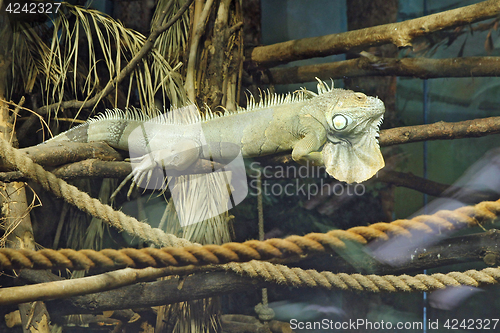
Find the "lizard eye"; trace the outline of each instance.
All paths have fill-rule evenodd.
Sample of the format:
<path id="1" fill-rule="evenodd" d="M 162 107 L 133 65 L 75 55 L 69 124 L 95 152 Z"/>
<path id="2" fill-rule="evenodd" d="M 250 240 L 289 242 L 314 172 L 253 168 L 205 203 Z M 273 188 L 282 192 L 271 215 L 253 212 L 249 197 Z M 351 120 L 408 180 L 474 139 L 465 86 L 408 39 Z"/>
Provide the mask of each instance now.
<path id="1" fill-rule="evenodd" d="M 337 114 L 333 116 L 332 121 L 333 128 L 338 131 L 343 130 L 352 122 L 351 118 L 341 114 Z"/>
<path id="2" fill-rule="evenodd" d="M 356 100 L 360 101 L 364 101 L 366 99 L 366 95 L 362 93 L 355 93 L 354 95 L 356 99 Z"/>

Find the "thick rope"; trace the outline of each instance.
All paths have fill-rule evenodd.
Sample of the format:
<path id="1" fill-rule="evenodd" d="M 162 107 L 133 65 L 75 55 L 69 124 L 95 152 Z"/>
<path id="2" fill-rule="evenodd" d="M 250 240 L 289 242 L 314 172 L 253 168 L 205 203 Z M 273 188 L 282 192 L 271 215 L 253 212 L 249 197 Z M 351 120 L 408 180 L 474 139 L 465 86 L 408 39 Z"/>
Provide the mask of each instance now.
<path id="1" fill-rule="evenodd" d="M 227 243 L 220 245 L 214 245 L 178 247 L 165 247 L 161 249 L 146 248 L 142 249 L 124 249 L 118 250 L 106 249 L 101 251 L 83 250 L 77 251 L 69 249 L 56 250 L 46 249 L 38 251 L 6 249 L 0 249 L 0 269 L 24 268 L 47 269 L 59 268 L 84 269 L 96 268 L 111 269 L 119 267 L 158 267 L 215 264 L 221 264 L 231 262 L 246 262 L 252 260 L 266 260 L 274 258 L 284 258 L 309 254 L 329 252 L 345 249 L 347 240 L 365 245 L 372 240 L 386 240 L 393 235 L 401 235 L 411 239 L 411 230 L 432 234 L 437 231 L 452 230 L 463 225 L 475 225 L 493 221 L 500 212 L 500 200 L 495 202 L 483 202 L 473 206 L 462 207 L 453 211 L 442 210 L 432 215 L 426 215 L 418 216 L 410 220 L 399 220 L 389 223 L 380 222 L 366 227 L 356 227 L 346 230 L 334 230 L 327 233 L 311 233 L 304 236 L 290 236 L 284 239 L 273 238 L 263 241 L 251 240 L 241 243 Z"/>
<path id="2" fill-rule="evenodd" d="M 297 236 L 291 236 L 286 239 L 290 242 L 287 250 L 299 254 L 303 253 L 296 247 L 298 246 L 309 251 L 324 251 L 324 247 L 332 249 L 341 249 L 345 247 L 344 240 L 365 244 L 372 240 L 387 240 L 390 235 L 401 235 L 411 237 L 410 229 L 431 234 L 436 231 L 451 230 L 465 226 L 473 226 L 491 221 L 500 213 L 500 200 L 493 202 L 483 202 L 473 206 L 465 206 L 453 211 L 443 210 L 431 215 L 422 215 L 409 220 L 404 219 L 394 221 L 390 223 L 381 222 L 370 225 L 351 228 L 347 230 L 334 230 L 325 234 L 317 233 L 312 233 L 303 237 Z M 7 141 L 0 139 L 0 157 L 22 172 L 30 179 L 39 183 L 47 190 L 93 216 L 104 220 L 119 230 L 126 232 L 156 246 L 171 246 L 176 247 L 198 245 L 164 232 L 160 229 L 154 228 L 106 205 L 102 204 L 99 200 L 92 198 L 86 193 L 58 178 L 51 173 L 46 171 L 23 153 L 11 147 Z M 266 241 L 269 245 L 281 240 L 272 239 Z M 260 259 L 256 257 L 250 259 Z"/>
<path id="3" fill-rule="evenodd" d="M 438 273 L 430 275 L 420 274 L 415 276 L 403 275 L 398 276 L 390 275 L 369 275 L 340 273 L 336 274 L 328 271 L 319 272 L 315 270 L 305 270 L 298 268 L 290 268 L 286 266 L 264 262 L 251 261 L 251 262 L 241 264 L 231 263 L 224 265 L 226 270 L 231 271 L 254 278 L 263 278 L 268 282 L 295 287 L 308 287 L 375 292 L 413 292 L 430 291 L 447 287 L 464 285 L 476 287 L 500 283 L 500 268 L 486 268 L 480 271 L 474 270 L 469 270 L 465 272 L 452 272 L 445 274 Z"/>
<path id="4" fill-rule="evenodd" d="M 63 249 L 58 251 L 47 249 L 39 251 L 4 249 L 0 250 L 0 269 L 27 267 L 43 269 L 65 267 L 75 269 L 133 267 L 147 267 L 180 266 L 190 264 L 222 263 L 232 261 L 246 261 L 252 259 L 269 259 L 268 255 L 278 257 L 324 251 L 326 249 L 341 249 L 345 247 L 344 239 L 366 245 L 371 240 L 386 240 L 393 235 L 401 235 L 411 238 L 411 229 L 429 233 L 444 229 L 453 230 L 461 225 L 474 226 L 493 221 L 500 212 L 500 200 L 495 202 L 483 202 L 474 206 L 463 207 L 453 211 L 440 211 L 432 215 L 422 215 L 409 220 L 399 220 L 389 223 L 378 223 L 365 227 L 355 227 L 348 230 L 334 230 L 325 234 L 313 233 L 303 237 L 291 236 L 286 239 L 271 239 L 263 242 L 249 241 L 242 244 L 236 243 L 228 243 L 220 246 L 210 245 L 203 247 L 191 246 L 184 248 L 105 250 L 100 251 Z M 464 284 L 473 286 L 497 283 L 500 275 L 500 270 L 496 268 L 488 268 L 481 271 L 454 272 L 446 274 L 420 275 L 413 277 L 405 275 L 398 277 L 389 275 L 385 276 L 320 272 L 277 265 L 265 262 L 252 261 L 242 264 L 232 262 L 224 268 L 248 276 L 263 278 L 267 281 L 298 286 L 319 286 L 327 288 L 379 291 L 417 291 L 430 290 L 447 286 Z M 115 227 L 156 245 L 171 245 L 175 247 L 194 244 L 165 233 L 111 208 L 94 199 L 46 171 L 22 153 L 12 147 L 4 140 L 0 138 L 0 157 L 48 190 L 84 211 L 108 222 Z"/>
<path id="5" fill-rule="evenodd" d="M 24 153 L 14 148 L 4 139 L 0 137 L 0 158 L 20 171 L 28 178 L 38 183 L 46 190 L 51 192 L 87 213 L 108 222 L 112 226 L 144 241 L 159 246 L 186 246 L 193 245 L 193 243 L 164 232 L 145 223 L 137 221 L 135 218 L 128 216 L 122 212 L 116 211 L 111 207 L 102 203 L 98 200 L 91 197 L 86 193 L 58 178 L 35 163 Z"/>

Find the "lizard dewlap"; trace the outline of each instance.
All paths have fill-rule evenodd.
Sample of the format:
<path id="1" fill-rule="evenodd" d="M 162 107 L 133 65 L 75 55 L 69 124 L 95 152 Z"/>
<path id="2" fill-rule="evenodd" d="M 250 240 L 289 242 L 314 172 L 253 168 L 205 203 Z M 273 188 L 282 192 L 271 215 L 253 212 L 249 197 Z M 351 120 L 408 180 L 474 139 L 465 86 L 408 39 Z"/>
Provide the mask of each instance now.
<path id="1" fill-rule="evenodd" d="M 378 131 L 385 110 L 383 102 L 377 98 L 348 90 L 333 88 L 319 81 L 317 94 L 305 89 L 283 95 L 264 93 L 258 104 L 251 95 L 246 109 L 240 108 L 233 112 L 229 111 L 222 115 L 214 114 L 209 111 L 203 117 L 197 111 L 186 117 L 176 117 L 162 116 L 150 118 L 138 112 L 111 110 L 48 141 L 50 142 L 71 141 L 83 142 L 104 141 L 116 148 L 127 150 L 146 157 L 140 159 L 142 174 L 158 166 L 179 170 L 186 168 L 199 158 L 210 158 L 214 152 L 213 148 L 210 152 L 202 148 L 208 144 L 223 147 L 235 146 L 240 147 L 243 157 L 256 157 L 291 150 L 293 159 L 301 164 L 325 165 L 327 173 L 339 180 L 349 183 L 366 181 L 385 165 L 377 140 Z M 216 150 L 217 158 L 232 157 L 235 151 L 222 148 Z M 141 133 L 148 134 L 142 139 L 130 140 L 131 133 L 138 128 L 142 128 Z"/>

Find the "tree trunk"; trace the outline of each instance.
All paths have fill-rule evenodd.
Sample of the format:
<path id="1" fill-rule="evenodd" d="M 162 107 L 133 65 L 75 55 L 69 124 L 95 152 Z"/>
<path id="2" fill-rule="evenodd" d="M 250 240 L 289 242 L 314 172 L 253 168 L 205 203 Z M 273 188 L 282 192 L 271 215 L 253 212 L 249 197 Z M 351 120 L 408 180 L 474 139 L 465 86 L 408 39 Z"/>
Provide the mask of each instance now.
<path id="1" fill-rule="evenodd" d="M 29 211 L 32 209 L 28 206 L 25 189 L 25 184 L 20 182 L 13 182 L 11 183 L 0 183 L 0 196 L 2 227 L 5 231 L 3 236 L 0 240 L 0 246 L 5 246 L 15 248 L 20 248 L 35 249 L 35 245 Z M 2 0 L 0 0 L 0 40 L 3 40 L 0 44 L 0 100 L 6 100 L 8 92 L 7 88 L 9 85 L 9 73 L 11 66 L 12 48 L 12 33 L 9 20 Z M 46 308 L 43 302 L 34 302 L 30 303 L 19 304 L 19 308 L 24 332 L 29 333 L 39 332 L 44 333 L 50 333 L 50 318 Z M 13 142 L 16 146 L 17 142 L 14 130 L 14 123 L 15 115 L 11 115 L 8 104 L 0 101 L 0 134 L 3 139 Z"/>

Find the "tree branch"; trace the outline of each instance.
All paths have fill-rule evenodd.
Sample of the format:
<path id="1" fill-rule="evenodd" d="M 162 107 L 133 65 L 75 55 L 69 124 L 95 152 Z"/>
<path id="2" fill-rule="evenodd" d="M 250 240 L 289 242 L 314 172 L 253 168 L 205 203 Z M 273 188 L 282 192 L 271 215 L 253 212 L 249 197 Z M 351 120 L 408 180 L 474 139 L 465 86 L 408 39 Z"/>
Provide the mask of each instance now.
<path id="1" fill-rule="evenodd" d="M 196 27 L 194 27 L 194 33 L 191 44 L 188 57 L 188 62 L 187 66 L 186 75 L 185 88 L 189 99 L 194 103 L 196 95 L 195 82 L 196 61 L 198 53 L 198 48 L 201 37 L 205 29 L 207 23 L 207 19 L 211 9 L 214 0 L 207 0 L 200 15 L 199 21 Z"/>
<path id="2" fill-rule="evenodd" d="M 89 178 L 125 178 L 132 170 L 131 163 L 122 161 L 122 156 L 115 150 L 105 143 L 101 142 L 82 143 L 72 142 L 65 142 L 62 144 L 52 144 L 42 145 L 21 149 L 24 152 L 35 162 L 44 166 L 61 166 L 51 171 L 53 174 L 62 179 Z M 193 165 L 181 172 L 175 170 L 175 175 L 190 174 L 210 173 L 221 169 L 225 166 L 213 161 L 202 159 L 198 159 Z M 0 161 L 0 181 L 6 182 L 25 181 L 24 174 L 18 171 L 7 171 L 13 169 L 13 165 L 3 164 L 6 161 Z M 174 175 L 173 171 L 168 175 Z"/>
<path id="3" fill-rule="evenodd" d="M 60 178 L 65 180 L 83 178 L 124 178 L 132 172 L 132 168 L 131 163 L 123 161 L 103 161 L 96 159 L 88 159 L 81 161 L 65 165 L 64 165 L 52 171 L 53 174 Z"/>
<path id="4" fill-rule="evenodd" d="M 382 169 L 375 180 L 415 190 L 419 192 L 438 197 L 449 197 L 468 204 L 475 204 L 482 201 L 498 200 L 498 193 L 483 192 L 436 182 L 412 174 L 386 170 Z M 89 178 L 125 178 L 132 170 L 131 163 L 122 161 L 104 161 L 93 159 L 85 160 L 65 165 L 52 171 L 58 178 L 64 179 Z M 214 162 L 200 159 L 190 170 L 191 173 L 209 173 L 216 169 L 222 167 Z M 10 172 L 0 172 L 0 181 L 5 182 L 13 182 L 28 181 L 20 171 L 12 171 Z M 272 176 L 266 174 L 266 179 L 272 179 Z M 282 180 L 282 176 L 277 178 Z"/>
<path id="5" fill-rule="evenodd" d="M 104 161 L 114 161 L 123 159 L 121 155 L 115 150 L 105 143 L 101 142 L 84 143 L 66 142 L 63 144 L 40 145 L 22 149 L 33 161 L 46 167 L 49 166 L 57 166 L 88 159 L 98 159 Z M 0 161 L 0 171 L 12 170 L 13 166 L 6 164 L 8 161 Z"/>
<path id="6" fill-rule="evenodd" d="M 500 231 L 492 229 L 484 232 L 463 236 L 447 238 L 439 242 L 429 243 L 416 242 L 414 246 L 400 248 L 395 245 L 393 250 L 395 254 L 392 258 L 375 258 L 367 252 L 361 250 L 357 253 L 346 255 L 347 260 L 330 256 L 328 260 L 324 255 L 320 255 L 305 259 L 293 264 L 304 269 L 314 269 L 321 271 L 343 272 L 349 274 L 356 273 L 386 275 L 409 274 L 432 268 L 443 267 L 449 265 L 482 261 L 489 266 L 499 265 L 500 259 L 500 253 L 497 245 L 500 240 Z M 387 262 L 381 262 L 380 259 L 387 259 Z M 387 245 L 387 241 L 380 245 Z"/>
<path id="7" fill-rule="evenodd" d="M 500 117 L 489 117 L 485 118 L 450 123 L 440 122 L 424 125 L 401 127 L 383 130 L 380 133 L 379 142 L 381 146 L 388 146 L 407 143 L 431 140 L 448 140 L 472 137 L 478 137 L 500 133 Z"/>
<path id="8" fill-rule="evenodd" d="M 386 171 L 383 169 L 379 171 L 376 180 L 397 186 L 404 187 L 423 193 L 437 197 L 445 197 L 452 198 L 467 204 L 475 204 L 484 201 L 498 200 L 498 193 L 473 190 L 465 187 L 461 187 L 440 183 L 414 175 L 410 173 L 406 173 L 394 171 Z"/>
<path id="9" fill-rule="evenodd" d="M 72 179 L 85 177 L 94 178 L 124 178 L 131 173 L 133 167 L 129 162 L 119 161 L 103 161 L 95 159 L 88 159 L 63 166 L 53 171 L 54 175 L 63 179 Z M 164 173 L 167 175 L 172 176 L 176 176 L 188 174 L 197 174 L 210 173 L 222 169 L 225 165 L 208 160 L 202 159 L 198 159 L 195 163 L 185 170 L 179 171 L 169 170 Z"/>
<path id="10" fill-rule="evenodd" d="M 156 306 L 209 297 L 238 291 L 251 290 L 260 286 L 271 284 L 240 276 L 235 273 L 217 272 L 205 272 L 187 276 L 182 278 L 176 277 L 164 280 L 146 283 L 140 281 L 149 281 L 157 277 L 174 274 L 177 272 L 167 272 L 170 268 L 156 269 L 158 268 L 136 269 L 127 268 L 117 271 L 78 279 L 60 280 L 54 280 L 53 275 L 43 276 L 38 272 L 32 271 L 22 277 L 38 284 L 0 289 L 0 305 L 21 303 L 28 299 L 52 299 L 73 297 L 67 300 L 49 302 L 49 312 L 55 316 L 59 316 L 77 313 L 93 313 L 103 311 L 105 308 L 109 310 Z M 181 282 L 183 287 L 179 288 Z M 52 278 L 52 282 L 47 281 Z"/>
<path id="11" fill-rule="evenodd" d="M 65 298 L 78 295 L 82 295 L 101 292 L 129 285 L 143 281 L 151 281 L 164 276 L 182 274 L 186 272 L 200 271 L 200 269 L 193 266 L 188 266 L 184 267 L 177 267 L 155 268 L 150 267 L 143 269 L 137 269 L 127 268 L 102 274 L 75 279 L 62 279 L 52 275 L 42 275 L 38 272 L 31 271 L 27 271 L 24 276 L 31 277 L 35 279 L 46 279 L 43 283 L 32 285 L 19 286 L 0 289 L 0 305 L 4 305 L 24 303 L 28 300 L 42 300 L 58 298 Z M 205 266 L 202 270 L 208 270 Z M 46 281 L 49 277 L 52 281 Z M 131 305 L 129 308 L 135 307 Z"/>
<path id="12" fill-rule="evenodd" d="M 271 45 L 255 47 L 248 52 L 247 58 L 258 66 L 270 67 L 292 61 L 316 57 L 321 57 L 348 52 L 356 47 L 363 48 L 390 43 L 394 44 L 399 47 L 412 46 L 412 39 L 438 31 L 472 23 L 498 16 L 500 12 L 500 2 L 493 0 L 489 0 L 480 3 L 430 15 L 402 22 L 388 24 L 331 35 L 288 41 Z"/>
<path id="13" fill-rule="evenodd" d="M 359 58 L 348 60 L 329 63 L 285 68 L 273 68 L 269 70 L 269 76 L 263 76 L 260 81 L 265 84 L 289 84 L 315 81 L 316 77 L 322 80 L 335 79 L 339 79 L 368 76 L 395 76 L 414 77 L 423 79 L 447 77 L 489 77 L 500 76 L 500 57 L 479 57 L 457 58 L 438 59 L 420 58 L 405 58 L 401 59 L 389 58 L 380 58 L 370 54 Z"/>
<path id="14" fill-rule="evenodd" d="M 431 140 L 449 140 L 472 137 L 480 137 L 500 133 L 500 117 L 489 117 L 485 118 L 450 123 L 446 122 L 439 122 L 431 124 L 411 126 L 391 128 L 380 131 L 379 142 L 380 146 L 389 146 Z M 280 155 L 275 155 L 270 158 L 263 158 L 271 161 L 271 164 L 282 163 L 287 163 L 292 161 L 291 154 L 284 154 Z"/>

